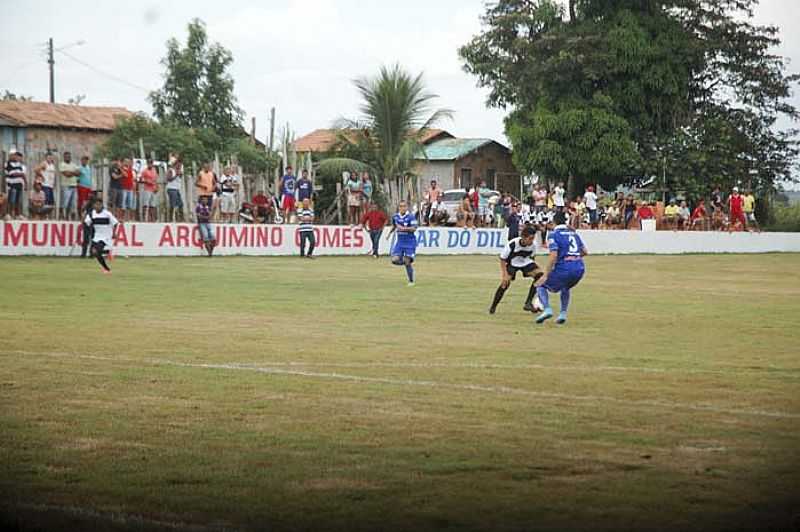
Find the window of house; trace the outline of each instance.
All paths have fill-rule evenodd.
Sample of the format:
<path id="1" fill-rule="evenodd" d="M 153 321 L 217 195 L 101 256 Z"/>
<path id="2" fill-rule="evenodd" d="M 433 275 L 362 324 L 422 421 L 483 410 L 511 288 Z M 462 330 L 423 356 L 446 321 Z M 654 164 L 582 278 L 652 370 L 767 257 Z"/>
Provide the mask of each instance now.
<path id="1" fill-rule="evenodd" d="M 472 168 L 461 168 L 460 185 L 461 188 L 469 188 L 472 184 Z"/>

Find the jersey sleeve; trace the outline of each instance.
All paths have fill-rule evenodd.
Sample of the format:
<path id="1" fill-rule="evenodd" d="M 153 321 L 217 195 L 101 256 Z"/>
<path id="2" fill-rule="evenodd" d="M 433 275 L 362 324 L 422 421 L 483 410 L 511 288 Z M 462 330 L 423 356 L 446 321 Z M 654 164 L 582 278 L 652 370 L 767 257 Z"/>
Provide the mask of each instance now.
<path id="1" fill-rule="evenodd" d="M 509 241 L 506 245 L 502 252 L 500 254 L 500 259 L 506 261 L 508 261 L 512 253 L 512 241 Z"/>
<path id="2" fill-rule="evenodd" d="M 113 227 L 114 226 L 119 224 L 119 223 L 118 219 L 112 214 L 109 214 L 109 219 Z"/>
<path id="3" fill-rule="evenodd" d="M 547 242 L 547 246 L 549 251 L 552 252 L 558 252 L 559 250 L 559 245 L 554 233 L 551 233 L 548 237 Z"/>
<path id="4" fill-rule="evenodd" d="M 84 222 L 85 224 L 90 226 L 93 225 L 93 221 L 90 213 L 85 216 Z"/>

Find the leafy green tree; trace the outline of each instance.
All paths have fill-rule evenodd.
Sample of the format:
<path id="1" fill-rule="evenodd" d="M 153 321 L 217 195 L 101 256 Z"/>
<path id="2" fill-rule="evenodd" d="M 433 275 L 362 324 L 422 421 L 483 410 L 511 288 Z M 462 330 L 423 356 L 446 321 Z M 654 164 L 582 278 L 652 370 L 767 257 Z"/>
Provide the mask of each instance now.
<path id="1" fill-rule="evenodd" d="M 184 48 L 174 37 L 167 42 L 167 53 L 161 63 L 165 68 L 163 88 L 151 93 L 149 99 L 153 106 L 155 117 L 162 121 L 192 128 L 209 128 L 215 130 L 221 138 L 240 133 L 243 114 L 234 95 L 234 81 L 228 71 L 233 61 L 231 52 L 216 43 L 209 45 L 205 24 L 198 18 L 188 24 L 188 37 Z"/>
<path id="2" fill-rule="evenodd" d="M 356 79 L 355 84 L 361 96 L 362 102 L 360 109 L 362 115 L 359 120 L 344 121 L 340 124 L 339 149 L 357 158 L 351 159 L 338 155 L 336 159 L 321 162 L 321 171 L 326 172 L 335 166 L 355 169 L 360 165 L 375 169 L 380 180 L 393 179 L 398 180 L 409 176 L 412 172 L 415 158 L 424 152 L 422 142 L 423 134 L 444 119 L 452 116 L 452 111 L 443 108 L 433 109 L 433 102 L 439 97 L 426 90 L 422 74 L 413 76 L 396 64 L 392 67 L 382 67 L 377 77 Z"/>
<path id="3" fill-rule="evenodd" d="M 477 76 L 478 83 L 490 89 L 488 105 L 511 109 L 506 125 L 521 168 L 553 177 L 575 172 L 585 179 L 612 183 L 633 172 L 650 174 L 663 169 L 665 156 L 674 184 L 693 180 L 704 185 L 724 177 L 723 186 L 743 179 L 744 163 L 769 186 L 789 173 L 796 154 L 792 131 L 778 132 L 774 126 L 779 115 L 797 118 L 797 112 L 786 100 L 798 77 L 786 74 L 785 60 L 769 52 L 779 41 L 776 28 L 755 26 L 748 19 L 757 0 L 571 0 L 567 10 L 554 0 L 500 0 L 489 5 L 483 18 L 484 31 L 459 50 L 467 71 Z M 572 135 L 543 135 L 542 126 L 552 116 L 572 124 L 560 126 Z M 588 113 L 588 120 L 576 120 L 576 113 Z M 616 165 L 602 152 L 608 152 L 619 161 Z M 631 144 L 639 156 L 629 157 Z M 715 142 L 703 145 L 698 141 L 704 138 Z M 690 172 L 684 162 L 695 161 Z"/>

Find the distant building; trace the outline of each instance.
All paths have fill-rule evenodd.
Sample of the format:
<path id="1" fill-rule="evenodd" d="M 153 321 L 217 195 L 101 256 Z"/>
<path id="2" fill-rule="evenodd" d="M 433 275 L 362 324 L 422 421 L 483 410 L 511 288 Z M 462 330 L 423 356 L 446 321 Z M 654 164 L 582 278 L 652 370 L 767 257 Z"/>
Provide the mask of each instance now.
<path id="1" fill-rule="evenodd" d="M 318 129 L 296 140 L 294 144 L 295 151 L 299 154 L 312 153 L 326 153 L 330 152 L 336 143 L 339 130 L 331 129 Z M 427 129 L 422 136 L 422 143 L 427 144 L 442 139 L 454 137 L 449 132 L 439 129 Z"/>
<path id="2" fill-rule="evenodd" d="M 434 178 L 442 189 L 461 188 L 469 188 L 478 184 L 481 180 L 485 180 L 488 187 L 517 196 L 521 195 L 521 178 L 512 161 L 511 152 L 507 147 L 491 139 L 478 139 L 446 138 L 425 145 L 425 157 L 418 157 L 418 166 L 417 173 L 425 185 Z"/>
<path id="3" fill-rule="evenodd" d="M 92 107 L 88 106 L 25 101 L 0 101 L 0 149 L 5 157 L 11 149 L 22 152 L 28 165 L 50 151 L 56 152 L 71 151 L 76 158 L 85 155 L 92 156 L 96 147 L 105 141 L 112 132 L 118 119 L 133 116 L 132 112 L 122 107 Z"/>

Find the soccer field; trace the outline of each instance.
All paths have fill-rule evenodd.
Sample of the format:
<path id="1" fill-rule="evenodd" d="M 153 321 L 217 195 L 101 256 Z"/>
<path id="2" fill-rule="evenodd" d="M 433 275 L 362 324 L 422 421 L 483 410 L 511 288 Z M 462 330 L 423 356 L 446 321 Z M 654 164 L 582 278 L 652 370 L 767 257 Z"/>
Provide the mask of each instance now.
<path id="1" fill-rule="evenodd" d="M 536 326 L 522 308 L 529 281 L 516 281 L 494 317 L 486 312 L 500 276 L 496 257 L 419 257 L 417 287 L 406 287 L 403 270 L 368 258 L 268 258 L 116 259 L 113 276 L 102 276 L 94 260 L 1 258 L 0 359 L 0 525 L 21 530 L 595 530 L 792 530 L 800 520 L 800 255 L 588 257 L 586 279 L 574 290 L 569 324 Z"/>

